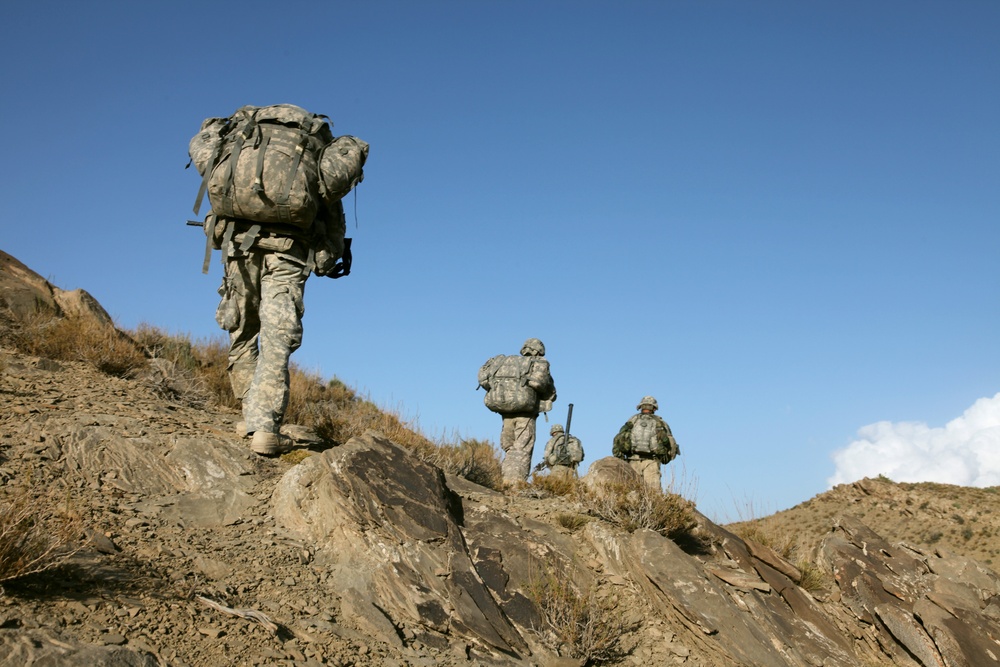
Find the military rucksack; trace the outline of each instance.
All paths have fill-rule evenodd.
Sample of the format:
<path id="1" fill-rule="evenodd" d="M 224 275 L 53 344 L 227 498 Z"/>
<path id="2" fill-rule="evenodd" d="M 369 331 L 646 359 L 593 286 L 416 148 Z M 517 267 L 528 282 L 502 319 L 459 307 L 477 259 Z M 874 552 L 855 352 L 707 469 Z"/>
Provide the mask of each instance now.
<path id="1" fill-rule="evenodd" d="M 548 462 L 552 465 L 572 466 L 582 461 L 583 457 L 582 445 L 577 437 L 571 435 L 567 437 L 566 433 L 562 433 L 555 436 L 558 440 L 553 444 L 552 459 Z"/>
<path id="2" fill-rule="evenodd" d="M 363 179 L 363 166 L 368 154 L 368 144 L 356 138 L 347 136 L 334 139 L 326 116 L 314 114 L 294 105 L 281 104 L 265 107 L 243 106 L 228 118 L 210 118 L 204 121 L 200 131 L 189 143 L 189 153 L 203 180 L 194 208 L 197 215 L 206 192 L 216 216 L 242 219 L 260 223 L 278 223 L 304 229 L 310 226 L 323 206 L 331 206 Z"/>
<path id="3" fill-rule="evenodd" d="M 479 384 L 488 391 L 483 402 L 490 411 L 503 414 L 538 412 L 539 397 L 533 388 L 528 385 L 529 374 L 531 373 L 533 364 L 541 363 L 547 366 L 548 362 L 543 359 L 516 355 L 497 355 L 486 362 L 479 371 Z"/>
<path id="4" fill-rule="evenodd" d="M 641 413 L 631 417 L 614 438 L 613 447 L 613 455 L 620 458 L 627 458 L 633 455 L 650 455 L 660 460 L 661 463 L 668 463 L 680 454 L 680 450 L 668 426 L 658 417 L 651 414 Z"/>
<path id="5" fill-rule="evenodd" d="M 632 452 L 639 454 L 653 454 L 659 446 L 663 429 L 658 419 L 651 415 L 641 414 L 634 417 L 631 435 Z"/>

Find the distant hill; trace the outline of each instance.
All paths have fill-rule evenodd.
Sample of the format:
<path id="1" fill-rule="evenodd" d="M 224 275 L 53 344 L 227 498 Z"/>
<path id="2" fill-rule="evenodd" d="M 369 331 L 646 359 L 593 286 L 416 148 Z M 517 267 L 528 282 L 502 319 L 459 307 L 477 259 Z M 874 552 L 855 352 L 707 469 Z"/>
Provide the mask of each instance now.
<path id="1" fill-rule="evenodd" d="M 789 509 L 761 519 L 776 531 L 795 535 L 797 543 L 804 552 L 815 553 L 837 516 L 853 515 L 891 542 L 904 542 L 927 549 L 945 549 L 992 566 L 1000 553 L 1000 487 L 975 488 L 935 483 L 896 483 L 883 476 L 839 485 Z M 741 524 L 737 523 L 730 527 L 738 528 Z"/>

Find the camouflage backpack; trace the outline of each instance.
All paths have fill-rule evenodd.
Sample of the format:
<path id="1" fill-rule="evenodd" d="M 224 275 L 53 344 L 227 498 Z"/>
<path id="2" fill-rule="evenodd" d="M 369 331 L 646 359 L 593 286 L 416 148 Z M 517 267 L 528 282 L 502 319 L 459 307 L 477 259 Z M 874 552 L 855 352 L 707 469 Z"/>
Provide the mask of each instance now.
<path id="1" fill-rule="evenodd" d="M 290 103 L 263 107 L 243 106 L 228 118 L 209 118 L 203 122 L 200 132 L 191 139 L 188 153 L 203 179 L 193 210 L 198 214 L 206 191 L 215 215 L 264 223 L 278 223 L 303 229 L 309 227 L 323 207 L 333 205 L 363 179 L 363 166 L 368 154 L 368 144 L 354 137 L 346 136 L 334 139 L 326 116 L 313 114 Z"/>
<path id="2" fill-rule="evenodd" d="M 631 437 L 632 445 L 632 452 L 641 454 L 649 454 L 654 453 L 660 443 L 662 427 L 658 419 L 650 415 L 641 414 L 632 419 L 633 424 Z"/>
<path id="3" fill-rule="evenodd" d="M 504 414 L 538 412 L 539 398 L 535 390 L 528 385 L 528 380 L 533 364 L 542 363 L 547 366 L 547 360 L 517 355 L 497 355 L 486 362 L 479 371 L 479 385 L 487 390 L 484 402 L 487 408 L 496 413 Z"/>
<path id="4" fill-rule="evenodd" d="M 630 418 L 615 437 L 613 448 L 613 454 L 620 458 L 628 458 L 629 456 L 647 454 L 659 459 L 661 463 L 668 463 L 680 454 L 680 450 L 668 426 L 657 416 L 641 413 Z"/>
<path id="5" fill-rule="evenodd" d="M 582 446 L 579 439 L 571 435 L 567 437 L 565 433 L 555 436 L 558 438 L 553 447 L 553 452 L 551 464 L 554 465 L 571 466 L 582 461 L 583 457 Z"/>

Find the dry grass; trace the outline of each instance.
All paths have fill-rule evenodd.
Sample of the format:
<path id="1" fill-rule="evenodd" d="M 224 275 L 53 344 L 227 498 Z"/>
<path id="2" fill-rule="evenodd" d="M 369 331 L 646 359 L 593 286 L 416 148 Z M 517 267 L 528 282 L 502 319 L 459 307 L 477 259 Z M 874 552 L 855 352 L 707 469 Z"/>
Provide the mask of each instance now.
<path id="1" fill-rule="evenodd" d="M 532 579 L 528 587 L 528 596 L 540 611 L 545 626 L 539 629 L 545 642 L 562 656 L 580 659 L 586 664 L 598 664 L 616 662 L 625 656 L 622 645 L 622 637 L 636 628 L 630 626 L 621 610 L 621 600 L 615 595 L 601 595 L 595 587 L 584 593 L 579 592 L 566 571 L 549 571 L 543 575 Z"/>
<path id="2" fill-rule="evenodd" d="M 210 405 L 237 410 L 240 404 L 233 395 L 228 375 L 228 343 L 224 336 L 206 341 L 192 341 L 188 335 L 168 333 L 145 322 L 127 334 L 92 320 L 77 318 L 57 318 L 44 313 L 18 319 L 9 334 L 15 347 L 24 353 L 60 360 L 85 361 L 112 375 L 138 379 L 161 397 L 199 407 Z M 503 488 L 499 454 L 489 442 L 460 439 L 456 442 L 433 442 L 396 411 L 382 408 L 362 397 L 336 378 L 326 381 L 318 374 L 306 371 L 292 363 L 290 367 L 290 393 L 284 421 L 313 428 L 322 439 L 339 445 L 372 429 L 407 449 L 423 460 L 476 483 L 498 490 Z"/>
<path id="3" fill-rule="evenodd" d="M 754 509 L 752 503 L 747 503 L 746 508 L 739 512 L 742 520 L 726 527 L 735 534 L 746 541 L 752 541 L 769 548 L 785 560 L 793 564 L 802 574 L 802 579 L 797 583 L 802 588 L 813 593 L 829 589 L 831 580 L 820 567 L 803 555 L 804 550 L 799 543 L 798 535 L 776 519 L 774 515 L 760 518 L 754 517 Z"/>
<path id="4" fill-rule="evenodd" d="M 555 496 L 572 496 L 578 494 L 580 491 L 581 484 L 578 478 L 574 476 L 545 474 L 533 473 L 530 479 L 530 484 L 548 494 Z"/>
<path id="5" fill-rule="evenodd" d="M 791 560 L 797 551 L 797 543 L 796 536 L 773 521 L 764 518 L 750 520 L 730 525 L 729 529 L 744 540 L 751 540 L 769 548 L 786 560 Z"/>
<path id="6" fill-rule="evenodd" d="M 561 526 L 573 532 L 580 529 L 590 521 L 590 518 L 584 515 L 572 513 L 559 513 L 555 515 L 556 523 Z"/>
<path id="7" fill-rule="evenodd" d="M 8 334 L 15 348 L 23 353 L 58 360 L 87 362 L 107 374 L 118 377 L 134 377 L 137 372 L 146 367 L 146 358 L 138 345 L 129 337 L 114 327 L 90 318 L 57 318 L 42 312 L 20 318 Z"/>
<path id="8" fill-rule="evenodd" d="M 477 484 L 496 490 L 504 488 L 499 453 L 492 443 L 474 439 L 463 440 L 457 445 L 443 444 L 436 447 L 427 460 L 445 471 L 457 475 Z"/>
<path id="9" fill-rule="evenodd" d="M 74 553 L 77 548 L 73 546 L 82 534 L 82 523 L 78 518 L 52 508 L 51 504 L 34 497 L 28 487 L 6 488 L 0 503 L 0 582 L 9 581 L 45 571 L 57 566 Z"/>
<path id="10" fill-rule="evenodd" d="M 147 370 L 141 374 L 142 380 L 156 393 L 166 398 L 197 406 L 214 405 L 237 409 L 238 404 L 233 395 L 227 372 L 227 343 L 221 338 L 204 341 L 194 342 L 186 334 L 171 334 L 151 325 L 143 323 L 129 334 L 140 345 L 150 360 Z"/>
<path id="11" fill-rule="evenodd" d="M 802 559 L 797 562 L 796 566 L 802 574 L 802 579 L 797 583 L 801 588 L 812 593 L 828 590 L 832 587 L 833 583 L 832 579 L 827 575 L 815 564 L 810 561 Z"/>
<path id="12" fill-rule="evenodd" d="M 593 514 L 629 532 L 641 529 L 650 529 L 676 541 L 682 538 L 688 538 L 698 524 L 694 503 L 673 492 L 661 492 L 646 485 L 642 480 L 635 478 L 624 478 L 620 481 L 603 483 L 597 488 L 589 492 L 588 504 Z"/>

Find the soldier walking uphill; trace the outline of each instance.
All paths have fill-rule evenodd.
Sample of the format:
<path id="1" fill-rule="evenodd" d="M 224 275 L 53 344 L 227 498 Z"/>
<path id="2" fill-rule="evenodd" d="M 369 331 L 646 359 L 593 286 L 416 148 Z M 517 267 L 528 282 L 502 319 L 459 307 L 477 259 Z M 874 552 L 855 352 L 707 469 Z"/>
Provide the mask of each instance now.
<path id="1" fill-rule="evenodd" d="M 549 371 L 549 362 L 544 358 L 545 348 L 541 341 L 536 338 L 530 338 L 523 344 L 519 355 L 497 355 L 488 360 L 480 369 L 478 375 L 479 386 L 486 390 L 485 405 L 492 411 L 502 415 L 502 426 L 500 445 L 505 454 L 501 466 L 503 478 L 507 483 L 524 482 L 529 474 L 535 439 L 535 425 L 539 412 L 548 412 L 556 398 L 554 382 Z"/>
<path id="2" fill-rule="evenodd" d="M 622 427 L 614 439 L 612 452 L 614 456 L 626 460 L 648 485 L 662 491 L 660 465 L 668 463 L 679 455 L 680 451 L 668 424 L 660 417 L 654 414 L 658 407 L 656 399 L 651 396 L 644 396 L 637 407 L 639 413 L 631 417 Z"/>
<path id="3" fill-rule="evenodd" d="M 224 274 L 216 320 L 229 334 L 228 371 L 232 389 L 243 410 L 242 435 L 251 436 L 251 449 L 259 455 L 271 456 L 290 450 L 291 442 L 279 433 L 289 399 L 289 356 L 302 344 L 303 292 L 309 274 L 336 277 L 350 273 L 350 239 L 346 239 L 341 198 L 363 179 L 362 168 L 368 153 L 368 144 L 351 136 L 334 138 L 325 116 L 314 115 L 297 106 L 284 104 L 267 107 L 242 107 L 229 118 L 208 118 L 188 148 L 192 159 L 204 179 L 195 207 L 197 213 L 206 190 L 213 208 L 203 224 L 209 240 L 203 269 L 206 273 L 212 248 L 222 250 Z"/>
<path id="4" fill-rule="evenodd" d="M 546 445 L 542 460 L 538 467 L 549 467 L 550 475 L 565 477 L 576 478 L 578 465 L 584 458 L 584 451 L 580 440 L 575 436 L 565 433 L 564 428 L 561 424 L 554 424 L 550 430 L 551 437 Z"/>

